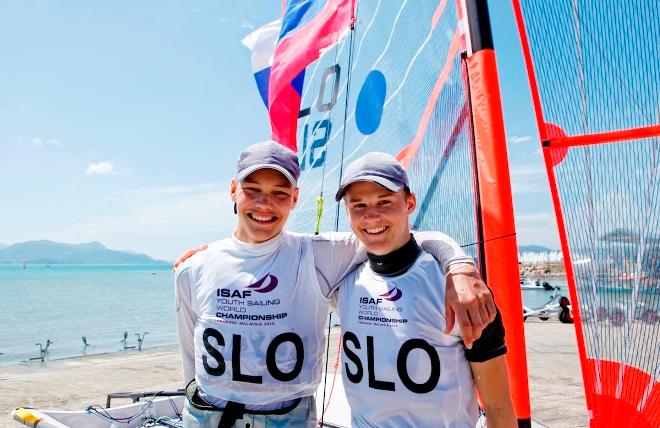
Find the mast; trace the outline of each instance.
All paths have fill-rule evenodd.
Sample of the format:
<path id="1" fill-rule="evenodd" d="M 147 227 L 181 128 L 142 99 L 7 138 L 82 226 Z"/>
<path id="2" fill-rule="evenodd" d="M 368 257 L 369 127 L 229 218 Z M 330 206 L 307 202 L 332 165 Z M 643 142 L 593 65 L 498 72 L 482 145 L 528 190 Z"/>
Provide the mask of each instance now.
<path id="1" fill-rule="evenodd" d="M 494 293 L 497 305 L 500 309 L 506 331 L 506 339 L 508 351 L 506 356 L 513 400 L 519 427 L 531 427 L 531 416 L 521 294 L 511 188 L 502 109 L 494 47 L 487 4 L 486 0 L 463 0 L 469 30 L 466 35 L 466 53 L 465 57 L 468 79 L 475 162 L 477 174 L 478 210 L 482 253 L 484 261 L 484 277 Z"/>

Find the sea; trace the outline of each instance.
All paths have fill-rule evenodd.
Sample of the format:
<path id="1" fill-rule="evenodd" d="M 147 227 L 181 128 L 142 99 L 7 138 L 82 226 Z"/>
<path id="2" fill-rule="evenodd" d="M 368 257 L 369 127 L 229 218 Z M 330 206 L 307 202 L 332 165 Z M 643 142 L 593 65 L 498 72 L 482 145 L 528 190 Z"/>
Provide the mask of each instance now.
<path id="1" fill-rule="evenodd" d="M 175 310 L 173 277 L 170 265 L 26 265 L 0 265 L 0 365 L 40 364 L 39 344 L 44 347 L 49 339 L 52 343 L 46 355 L 47 361 L 93 354 L 117 352 L 138 352 L 138 333 L 143 340 L 142 349 L 178 344 Z M 524 303 L 532 308 L 547 302 L 551 292 L 532 290 L 523 292 Z M 549 282 L 561 286 L 563 293 L 567 293 L 565 279 Z M 330 325 L 339 325 L 339 319 L 333 315 L 329 320 Z M 126 334 L 127 342 L 122 342 Z M 82 342 L 85 337 L 87 346 Z"/>

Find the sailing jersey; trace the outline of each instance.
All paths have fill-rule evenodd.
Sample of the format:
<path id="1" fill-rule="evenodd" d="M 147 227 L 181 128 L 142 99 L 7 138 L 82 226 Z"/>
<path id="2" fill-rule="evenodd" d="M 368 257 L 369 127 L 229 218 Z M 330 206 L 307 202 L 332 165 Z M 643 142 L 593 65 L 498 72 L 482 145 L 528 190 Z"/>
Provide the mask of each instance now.
<path id="1" fill-rule="evenodd" d="M 201 396 L 211 404 L 222 407 L 229 401 L 247 404 L 246 408 L 256 410 L 271 410 L 285 406 L 293 399 L 314 394 L 321 377 L 321 363 L 325 345 L 324 327 L 328 311 L 329 295 L 343 277 L 366 258 L 365 251 L 358 251 L 359 241 L 351 234 L 327 234 L 316 236 L 284 232 L 268 241 L 257 244 L 244 243 L 234 237 L 214 242 L 204 251 L 200 251 L 180 265 L 175 274 L 178 323 L 185 381 L 195 378 Z M 446 269 L 450 264 L 471 261 L 454 241 L 442 234 L 433 232 L 422 236 L 447 243 L 433 248 Z"/>
<path id="2" fill-rule="evenodd" d="M 448 335 L 443 333 L 445 325 L 445 277 L 438 264 L 429 254 L 422 252 L 404 274 L 396 276 L 378 275 L 367 262 L 347 276 L 336 295 L 336 306 L 342 323 L 342 371 L 343 383 L 352 414 L 352 427 L 474 427 L 478 417 L 478 406 L 473 378 L 458 328 Z"/>
<path id="3" fill-rule="evenodd" d="M 212 243 L 208 249 L 191 258 L 189 271 L 192 305 L 197 311 L 197 321 L 194 328 L 195 380 L 206 397 L 259 405 L 289 400 L 313 394 L 320 379 L 322 355 L 325 349 L 325 338 L 322 333 L 328 310 L 328 300 L 321 292 L 316 275 L 310 239 L 303 239 L 286 234 L 262 244 L 246 244 L 234 239 L 226 239 Z"/>

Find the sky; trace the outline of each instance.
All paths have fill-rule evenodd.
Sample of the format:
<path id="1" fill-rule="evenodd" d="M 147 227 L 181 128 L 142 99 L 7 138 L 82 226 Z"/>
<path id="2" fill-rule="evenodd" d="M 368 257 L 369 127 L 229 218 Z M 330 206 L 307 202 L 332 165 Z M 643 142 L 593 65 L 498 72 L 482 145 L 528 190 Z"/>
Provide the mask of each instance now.
<path id="1" fill-rule="evenodd" d="M 107 2 L 4 1 L 0 7 L 0 183 L 3 192 L 0 213 L 0 243 L 7 244 L 42 239 L 71 243 L 98 241 L 113 249 L 136 251 L 170 261 L 187 248 L 231 235 L 235 222 L 228 190 L 238 155 L 243 147 L 269 138 L 269 121 L 252 76 L 250 53 L 239 41 L 254 29 L 280 16 L 281 0 L 203 1 L 133 1 Z M 536 244 L 559 249 L 559 241 L 514 17 L 509 1 L 491 1 L 491 16 L 503 104 L 519 245 Z"/>

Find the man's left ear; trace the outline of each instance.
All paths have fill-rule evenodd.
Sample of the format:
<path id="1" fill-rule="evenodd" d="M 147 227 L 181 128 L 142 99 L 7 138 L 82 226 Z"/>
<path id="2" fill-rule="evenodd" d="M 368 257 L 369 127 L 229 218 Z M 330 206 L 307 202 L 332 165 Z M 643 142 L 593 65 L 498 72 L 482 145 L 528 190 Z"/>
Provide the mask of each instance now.
<path id="1" fill-rule="evenodd" d="M 416 197 L 415 193 L 410 193 L 407 197 L 407 208 L 408 214 L 412 214 L 414 211 L 416 207 Z"/>
<path id="2" fill-rule="evenodd" d="M 238 188 L 238 182 L 233 178 L 232 178 L 230 186 L 230 195 L 232 202 L 236 203 L 237 201 L 236 195 Z"/>
<path id="3" fill-rule="evenodd" d="M 295 188 L 294 189 L 293 194 L 292 209 L 296 207 L 298 201 L 299 193 L 299 188 L 297 187 Z"/>

